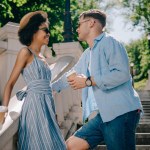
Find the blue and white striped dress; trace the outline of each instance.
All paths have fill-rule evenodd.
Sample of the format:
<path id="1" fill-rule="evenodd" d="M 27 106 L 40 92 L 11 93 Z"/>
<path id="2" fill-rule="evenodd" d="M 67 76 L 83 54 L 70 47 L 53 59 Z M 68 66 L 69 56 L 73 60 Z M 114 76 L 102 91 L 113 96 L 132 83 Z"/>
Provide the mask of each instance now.
<path id="1" fill-rule="evenodd" d="M 21 100 L 25 97 L 25 100 L 23 105 L 19 123 L 18 140 L 18 149 L 21 150 L 66 150 L 66 145 L 60 130 L 57 124 L 55 117 L 55 109 L 54 102 L 50 85 L 51 76 L 51 72 L 48 66 L 39 58 L 33 54 L 34 55 L 34 59 L 31 64 L 30 64 L 25 68 L 22 70 L 22 74 L 27 85 L 27 90 L 25 91 L 20 91 L 16 94 L 18 99 Z"/>

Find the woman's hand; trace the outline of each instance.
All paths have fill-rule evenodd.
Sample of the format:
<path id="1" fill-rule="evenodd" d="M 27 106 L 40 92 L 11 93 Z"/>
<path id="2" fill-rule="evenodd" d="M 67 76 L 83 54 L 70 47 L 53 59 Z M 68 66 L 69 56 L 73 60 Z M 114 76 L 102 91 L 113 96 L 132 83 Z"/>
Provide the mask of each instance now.
<path id="1" fill-rule="evenodd" d="M 7 116 L 8 111 L 8 107 L 4 106 L 0 106 L 0 126 L 2 126 L 4 124 L 6 116 Z"/>

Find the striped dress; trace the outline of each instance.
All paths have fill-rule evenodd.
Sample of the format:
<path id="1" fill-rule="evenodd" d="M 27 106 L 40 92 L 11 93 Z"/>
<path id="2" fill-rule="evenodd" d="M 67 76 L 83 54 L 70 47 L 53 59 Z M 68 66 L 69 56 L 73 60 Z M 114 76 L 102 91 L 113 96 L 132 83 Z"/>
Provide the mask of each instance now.
<path id="1" fill-rule="evenodd" d="M 55 111 L 54 102 L 50 85 L 51 76 L 51 72 L 47 64 L 46 64 L 30 50 L 33 53 L 34 57 L 32 63 L 22 70 L 22 74 L 27 85 L 27 90 L 25 91 L 19 91 L 16 95 L 19 101 L 20 100 L 21 100 L 25 97 L 24 103 L 22 108 L 22 112 L 20 117 L 18 135 L 18 150 L 66 150 L 66 146 L 62 135 L 55 118 Z"/>

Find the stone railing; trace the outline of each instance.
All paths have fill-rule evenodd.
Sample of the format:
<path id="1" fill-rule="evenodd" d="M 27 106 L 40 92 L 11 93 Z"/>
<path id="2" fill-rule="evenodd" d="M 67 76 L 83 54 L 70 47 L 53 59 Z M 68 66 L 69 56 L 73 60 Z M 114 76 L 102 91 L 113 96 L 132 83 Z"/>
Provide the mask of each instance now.
<path id="1" fill-rule="evenodd" d="M 55 99 L 55 103 L 58 123 L 64 137 L 67 137 L 70 132 L 70 128 L 73 133 L 75 129 L 75 125 L 80 122 L 81 122 L 81 93 L 79 90 L 73 91 L 70 87 L 66 89 L 59 93 L 53 93 Z M 43 48 L 43 54 L 45 55 L 48 62 L 52 71 L 52 81 L 54 81 L 67 71 L 76 63 L 80 56 L 82 52 L 82 48 L 78 42 L 72 42 L 70 43 L 65 43 L 53 44 L 53 49 L 54 49 L 56 53 L 56 57 L 52 57 L 50 49 L 46 47 Z M 0 30 L 0 44 L 3 43 L 3 45 L 0 45 L 1 52 L 0 57 L 0 64 L 2 64 L 1 61 L 4 60 L 3 65 L 1 65 L 1 70 L 0 71 L 3 71 L 4 75 L 0 77 L 0 81 L 2 81 L 1 88 L 3 88 L 4 84 L 7 81 L 11 71 L 14 64 L 17 53 L 15 50 L 21 47 L 16 36 L 17 32 L 16 28 L 18 27 L 17 24 L 12 23 L 8 23 L 2 30 Z M 16 96 L 12 96 L 8 108 L 8 114 L 3 125 L 2 129 L 0 129 L 0 150 L 16 150 L 17 133 L 20 113 L 21 113 L 21 109 L 24 101 L 17 101 Z M 13 95 L 18 89 L 22 89 L 22 87 L 26 88 L 24 83 L 22 79 L 18 82 L 18 87 L 14 90 Z M 14 36 L 8 36 L 9 35 L 8 30 L 12 32 L 10 34 L 16 35 Z M 12 48 L 12 50 L 10 44 L 12 44 L 12 41 L 15 42 Z M 12 54 L 13 56 L 13 60 L 9 63 L 12 58 Z M 2 39 L 4 39 L 3 41 L 7 41 L 6 43 L 2 41 L 1 43 Z M 3 35 L 7 35 L 7 36 L 3 36 Z M 9 71 L 6 70 L 9 69 Z M 5 28 L 5 33 L 4 31 Z M 14 37 L 15 39 L 12 38 Z"/>

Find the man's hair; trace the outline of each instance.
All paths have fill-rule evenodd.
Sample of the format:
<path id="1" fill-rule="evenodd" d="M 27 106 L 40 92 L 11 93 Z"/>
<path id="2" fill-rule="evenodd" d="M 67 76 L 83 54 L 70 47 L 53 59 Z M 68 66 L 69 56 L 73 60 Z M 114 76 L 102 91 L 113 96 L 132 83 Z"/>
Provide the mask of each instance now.
<path id="1" fill-rule="evenodd" d="M 84 18 L 88 18 L 88 17 L 96 19 L 101 23 L 104 28 L 106 24 L 106 14 L 103 12 L 97 9 L 91 9 L 93 10 L 84 11 L 84 12 L 80 14 L 79 18 L 83 17 Z"/>
<path id="2" fill-rule="evenodd" d="M 33 39 L 33 35 L 39 30 L 39 27 L 42 23 L 47 22 L 47 18 L 41 14 L 40 13 L 36 13 L 38 14 L 33 15 L 29 20 L 25 26 L 23 28 L 19 29 L 18 34 L 20 42 L 24 45 L 29 46 L 31 43 Z"/>

